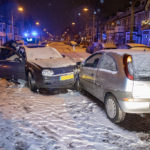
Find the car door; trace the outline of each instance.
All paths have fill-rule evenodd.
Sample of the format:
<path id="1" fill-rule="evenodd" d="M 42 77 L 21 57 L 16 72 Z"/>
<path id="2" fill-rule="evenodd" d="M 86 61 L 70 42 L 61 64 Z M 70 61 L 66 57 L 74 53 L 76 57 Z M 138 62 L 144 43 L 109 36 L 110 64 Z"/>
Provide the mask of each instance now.
<path id="1" fill-rule="evenodd" d="M 117 83 L 116 78 L 117 70 L 117 66 L 115 61 L 113 57 L 108 54 L 104 54 L 101 58 L 100 63 L 99 62 L 98 67 L 95 79 L 95 96 L 101 100 L 103 101 L 104 100 L 104 96 L 105 90 L 114 90 L 115 86 L 113 86 Z"/>
<path id="2" fill-rule="evenodd" d="M 0 48 L 0 78 L 13 79 L 23 79 L 24 81 L 25 77 L 25 62 L 24 58 L 20 57 L 14 50 L 5 48 Z"/>
<path id="3" fill-rule="evenodd" d="M 94 89 L 95 78 L 97 70 L 97 66 L 99 62 L 99 60 L 102 54 L 100 53 L 96 53 L 98 54 L 94 54 L 87 59 L 84 63 L 80 69 L 80 81 L 84 89 L 91 93 L 92 94 L 94 93 L 95 87 Z"/>

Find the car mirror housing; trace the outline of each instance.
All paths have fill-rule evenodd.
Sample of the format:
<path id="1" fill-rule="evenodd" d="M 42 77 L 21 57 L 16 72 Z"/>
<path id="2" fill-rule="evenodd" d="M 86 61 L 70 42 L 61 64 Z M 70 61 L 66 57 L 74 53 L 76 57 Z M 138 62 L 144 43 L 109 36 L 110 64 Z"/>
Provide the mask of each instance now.
<path id="1" fill-rule="evenodd" d="M 81 62 L 77 62 L 76 65 L 79 66 L 81 65 Z"/>

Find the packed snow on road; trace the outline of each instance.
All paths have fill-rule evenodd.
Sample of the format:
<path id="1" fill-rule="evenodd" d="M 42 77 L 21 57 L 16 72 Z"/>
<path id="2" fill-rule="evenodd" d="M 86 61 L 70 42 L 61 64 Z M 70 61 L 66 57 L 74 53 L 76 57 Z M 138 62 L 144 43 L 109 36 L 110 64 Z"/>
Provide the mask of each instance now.
<path id="1" fill-rule="evenodd" d="M 103 104 L 96 99 L 85 92 L 84 93 L 80 93 L 76 91 L 70 90 L 64 93 L 60 93 L 52 95 L 48 92 L 44 93 L 34 93 L 29 90 L 23 83 L 18 85 L 7 81 L 1 78 L 0 83 L 0 150 L 71 150 L 118 150 L 122 149 L 139 150 L 143 149 L 147 150 L 150 149 L 150 116 L 129 115 L 126 120 L 122 123 L 118 125 L 111 123 L 107 118 L 105 113 Z"/>

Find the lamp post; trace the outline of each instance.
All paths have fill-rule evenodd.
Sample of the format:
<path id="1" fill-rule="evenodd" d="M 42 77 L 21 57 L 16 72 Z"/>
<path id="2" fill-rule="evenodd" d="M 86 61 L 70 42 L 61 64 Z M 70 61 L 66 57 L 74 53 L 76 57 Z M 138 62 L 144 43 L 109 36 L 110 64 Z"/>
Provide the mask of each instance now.
<path id="1" fill-rule="evenodd" d="M 40 29 L 40 27 L 39 28 L 40 36 L 40 41 L 42 41 L 42 29 Z M 37 26 L 40 26 L 40 23 L 39 21 L 36 21 L 35 24 Z M 44 30 L 46 31 L 46 29 L 43 29 Z"/>
<path id="2" fill-rule="evenodd" d="M 11 20 L 12 28 L 12 39 L 15 40 L 14 29 L 14 15 L 12 10 Z M 18 12 L 23 13 L 24 12 L 24 8 L 20 6 L 18 8 Z"/>
<path id="3" fill-rule="evenodd" d="M 92 42 L 94 42 L 95 32 L 95 19 L 96 11 L 92 11 Z M 83 8 L 83 10 L 86 14 L 89 10 L 88 8 Z M 86 23 L 86 27 L 87 29 L 87 25 Z"/>

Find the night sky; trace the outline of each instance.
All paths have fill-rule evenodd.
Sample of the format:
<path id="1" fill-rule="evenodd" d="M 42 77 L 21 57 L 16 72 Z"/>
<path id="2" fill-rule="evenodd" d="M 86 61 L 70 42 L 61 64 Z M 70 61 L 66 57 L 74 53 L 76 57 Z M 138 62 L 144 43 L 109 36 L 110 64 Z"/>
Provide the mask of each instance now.
<path id="1" fill-rule="evenodd" d="M 102 7 L 101 9 L 107 15 L 113 14 L 114 12 L 125 9 L 128 5 L 129 4 L 129 0 L 105 0 L 103 5 L 98 5 L 98 4 L 100 0 L 17 0 L 25 9 L 25 15 L 29 14 L 33 16 L 34 19 L 40 22 L 41 26 L 41 28 L 46 28 L 53 34 L 61 34 L 65 27 L 69 26 L 74 19 L 75 13 L 77 14 L 82 8 L 87 6 L 88 7 L 94 8 L 97 7 Z"/>

